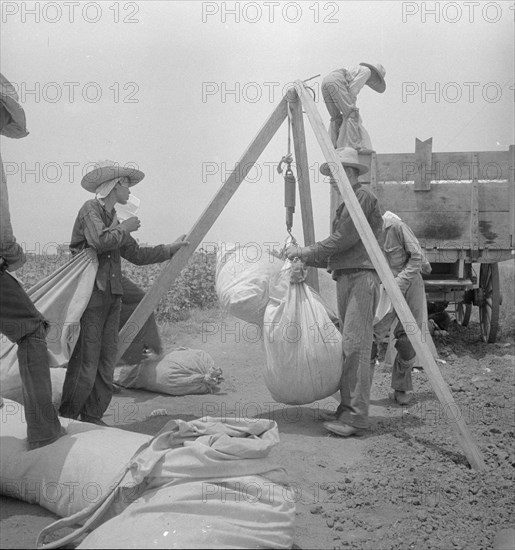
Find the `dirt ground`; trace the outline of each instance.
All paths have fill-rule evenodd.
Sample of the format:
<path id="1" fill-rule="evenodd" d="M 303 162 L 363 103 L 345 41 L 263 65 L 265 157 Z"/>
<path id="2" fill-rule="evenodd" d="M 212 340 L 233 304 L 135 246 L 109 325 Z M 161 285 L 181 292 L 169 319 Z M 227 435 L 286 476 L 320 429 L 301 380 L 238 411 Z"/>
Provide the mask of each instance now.
<path id="1" fill-rule="evenodd" d="M 453 322 L 447 335 L 435 340 L 441 359 L 440 369 L 485 459 L 488 468 L 482 473 L 471 470 L 454 436 L 451 419 L 458 412 L 439 403 L 423 371 L 414 373 L 415 398 L 409 407 L 401 408 L 389 399 L 390 375 L 381 363 L 375 374 L 371 408 L 372 428 L 364 437 L 344 439 L 327 434 L 318 418 L 320 409 L 333 409 L 337 403 L 333 397 L 308 406 L 294 407 L 275 404 L 264 384 L 261 373 L 264 363 L 262 346 L 243 332 L 243 323 L 231 317 L 215 317 L 202 321 L 216 324 L 218 330 L 202 331 L 201 321 L 179 323 L 165 332 L 167 348 L 183 346 L 207 351 L 225 374 L 220 393 L 172 397 L 145 392 L 125 390 L 115 397 L 105 419 L 113 427 L 153 434 L 172 418 L 190 420 L 205 415 L 271 418 L 278 423 L 281 441 L 272 454 L 272 459 L 286 468 L 297 495 L 297 519 L 295 527 L 295 546 L 301 548 L 404 549 L 412 548 L 445 549 L 490 549 L 496 533 L 514 523 L 515 435 L 515 387 L 514 370 L 515 350 L 513 334 L 504 334 L 496 344 L 480 343 L 479 326 L 474 322 L 466 329 Z M 0 547 L 9 549 L 33 547 L 38 532 L 56 518 L 41 508 L 6 498 L 0 498 Z M 165 409 L 168 416 L 149 416 L 158 409 Z"/>

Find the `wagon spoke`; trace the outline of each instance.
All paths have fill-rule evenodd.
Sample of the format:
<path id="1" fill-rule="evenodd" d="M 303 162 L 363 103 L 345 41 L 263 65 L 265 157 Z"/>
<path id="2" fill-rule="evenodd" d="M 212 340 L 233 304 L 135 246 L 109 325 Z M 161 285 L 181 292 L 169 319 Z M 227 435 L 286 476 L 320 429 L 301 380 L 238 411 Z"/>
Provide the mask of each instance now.
<path id="1" fill-rule="evenodd" d="M 491 291 L 491 282 L 492 280 L 491 275 L 491 271 L 489 268 L 487 271 L 487 275 L 485 279 L 485 290 L 488 291 L 486 292 Z"/>
<path id="2" fill-rule="evenodd" d="M 495 342 L 497 336 L 500 304 L 500 291 L 498 265 L 495 263 L 490 264 L 482 264 L 480 270 L 480 285 L 483 297 L 480 307 L 480 322 L 482 338 L 485 342 Z"/>

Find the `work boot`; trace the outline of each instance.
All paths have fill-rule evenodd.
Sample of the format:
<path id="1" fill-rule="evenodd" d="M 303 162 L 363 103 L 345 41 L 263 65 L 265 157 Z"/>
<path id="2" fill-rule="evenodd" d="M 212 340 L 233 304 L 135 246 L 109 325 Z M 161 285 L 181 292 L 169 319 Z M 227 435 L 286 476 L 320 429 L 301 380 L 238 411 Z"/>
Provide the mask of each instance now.
<path id="1" fill-rule="evenodd" d="M 338 421 L 333 422 L 324 422 L 323 426 L 330 432 L 343 437 L 358 436 L 363 434 L 364 430 L 346 424 Z"/>
<path id="2" fill-rule="evenodd" d="M 406 406 L 410 403 L 411 399 L 410 395 L 406 392 L 405 391 L 395 390 L 394 393 L 394 399 L 398 404 L 402 406 Z"/>
<path id="3" fill-rule="evenodd" d="M 316 417 L 318 421 L 337 421 L 339 416 L 336 410 L 335 411 L 323 410 L 321 411 L 317 411 L 317 415 Z"/>
<path id="4" fill-rule="evenodd" d="M 80 421 L 106 427 L 108 427 L 108 425 L 100 419 L 91 417 L 83 414 L 81 414 L 80 419 Z"/>

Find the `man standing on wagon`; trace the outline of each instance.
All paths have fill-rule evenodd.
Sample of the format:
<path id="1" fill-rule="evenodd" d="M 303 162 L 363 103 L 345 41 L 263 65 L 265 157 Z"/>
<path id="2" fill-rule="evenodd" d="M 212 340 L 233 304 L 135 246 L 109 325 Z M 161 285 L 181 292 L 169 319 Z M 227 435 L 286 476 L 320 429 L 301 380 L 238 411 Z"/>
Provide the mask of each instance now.
<path id="1" fill-rule="evenodd" d="M 362 153 L 371 152 L 372 146 L 369 134 L 363 126 L 359 110 L 356 106 L 357 97 L 362 88 L 366 85 L 378 93 L 383 93 L 386 88 L 384 67 L 380 64 L 361 63 L 356 66 L 334 70 L 323 79 L 321 88 L 325 104 L 331 117 L 330 128 L 330 135 L 334 148 L 351 147 Z"/>
<path id="2" fill-rule="evenodd" d="M 122 292 L 121 256 L 136 265 L 144 265 L 169 260 L 180 248 L 189 244 L 182 236 L 172 244 L 141 248 L 130 234 L 140 229 L 140 220 L 136 217 L 131 217 L 119 224 L 114 207 L 116 203 L 125 204 L 128 200 L 131 188 L 145 177 L 141 171 L 131 168 L 124 168 L 110 161 L 100 163 L 83 177 L 81 184 L 84 189 L 95 194 L 95 198 L 87 201 L 80 209 L 73 228 L 70 246 L 72 254 L 76 254 L 89 247 L 96 251 L 99 264 L 94 287 L 87 307 L 81 319 L 80 335 L 68 365 L 60 410 L 61 416 L 101 425 L 106 424 L 101 420 L 111 401 L 113 390 L 113 380 L 118 344 L 118 334 Z"/>

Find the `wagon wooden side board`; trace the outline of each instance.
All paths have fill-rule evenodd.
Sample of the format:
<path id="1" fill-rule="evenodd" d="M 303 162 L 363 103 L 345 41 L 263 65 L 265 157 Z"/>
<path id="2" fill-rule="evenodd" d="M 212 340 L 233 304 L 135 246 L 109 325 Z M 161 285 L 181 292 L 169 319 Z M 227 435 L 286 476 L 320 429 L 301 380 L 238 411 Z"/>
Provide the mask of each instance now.
<path id="1" fill-rule="evenodd" d="M 370 172 L 360 178 L 372 186 L 384 211 L 389 210 L 400 216 L 413 230 L 419 240 L 432 267 L 432 274 L 424 278 L 428 301 L 452 303 L 458 323 L 467 326 L 473 305 L 478 307 L 483 341 L 494 342 L 497 336 L 499 314 L 502 298 L 499 282 L 498 262 L 514 259 L 515 228 L 514 145 L 505 151 L 432 153 L 432 138 L 424 142 L 417 139 L 414 153 L 360 155 L 360 161 L 370 166 Z M 332 211 L 339 199 L 332 185 Z M 478 274 L 473 268 L 473 264 L 480 264 Z"/>

